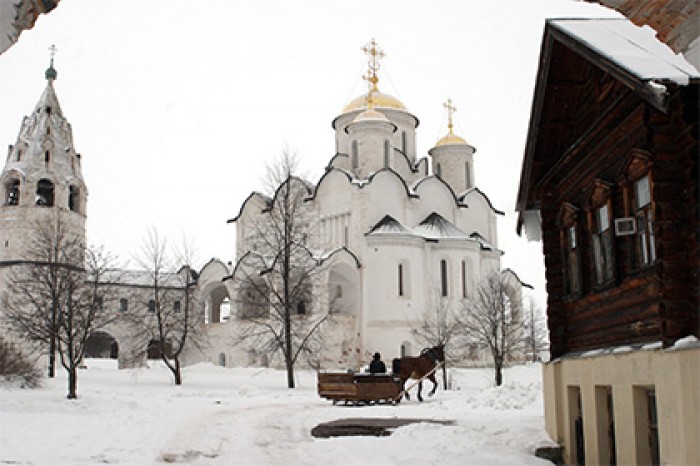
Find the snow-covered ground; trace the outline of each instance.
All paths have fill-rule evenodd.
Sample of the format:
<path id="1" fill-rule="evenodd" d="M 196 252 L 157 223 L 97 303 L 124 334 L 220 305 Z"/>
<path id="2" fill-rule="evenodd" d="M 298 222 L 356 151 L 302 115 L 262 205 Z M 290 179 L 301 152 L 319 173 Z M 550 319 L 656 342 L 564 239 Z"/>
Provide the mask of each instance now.
<path id="1" fill-rule="evenodd" d="M 552 464 L 534 457 L 535 447 L 549 443 L 543 424 L 540 365 L 530 365 L 506 369 L 504 387 L 493 388 L 491 369 L 452 370 L 453 391 L 439 391 L 421 404 L 413 399 L 400 404 L 362 407 L 338 406 L 316 396 L 315 373 L 297 372 L 297 389 L 286 390 L 285 373 L 276 370 L 248 368 L 229 369 L 203 364 L 185 368 L 183 386 L 173 386 L 168 371 L 159 364 L 136 370 L 118 370 L 111 360 L 88 360 L 88 367 L 79 373 L 78 400 L 66 400 L 66 377 L 62 371 L 55 380 L 46 380 L 42 388 L 32 390 L 0 385 L 0 464 L 65 465 L 111 464 L 143 465 L 168 463 L 234 465 L 405 465 L 409 464 L 458 465 L 541 465 Z M 389 437 L 352 437 L 317 439 L 311 436 L 310 430 L 319 423 L 354 417 L 417 418 L 455 420 L 454 426 L 420 423 L 397 428 Z"/>

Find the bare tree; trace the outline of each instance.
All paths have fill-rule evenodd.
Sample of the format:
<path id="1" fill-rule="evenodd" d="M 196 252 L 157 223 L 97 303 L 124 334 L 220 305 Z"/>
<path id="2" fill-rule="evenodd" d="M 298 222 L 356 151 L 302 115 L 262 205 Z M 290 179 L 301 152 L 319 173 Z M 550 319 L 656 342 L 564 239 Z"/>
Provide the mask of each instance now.
<path id="1" fill-rule="evenodd" d="M 435 308 L 424 313 L 417 315 L 411 328 L 411 332 L 417 342 L 428 347 L 432 347 L 440 345 L 444 346 L 446 362 L 453 362 L 457 359 L 457 355 L 455 351 L 457 337 L 459 328 L 453 311 L 449 304 L 448 300 L 442 297 L 436 291 L 436 303 Z M 443 388 L 447 390 L 447 382 L 446 363 L 442 366 L 443 378 Z"/>
<path id="2" fill-rule="evenodd" d="M 541 308 L 538 307 L 533 296 L 529 296 L 528 303 L 528 311 L 526 316 L 524 316 L 526 320 L 525 325 L 525 346 L 530 354 L 532 362 L 539 361 L 542 352 L 548 350 L 548 338 L 545 318 Z"/>
<path id="3" fill-rule="evenodd" d="M 326 257 L 316 237 L 316 230 L 306 200 L 311 195 L 310 184 L 294 175 L 297 165 L 295 156 L 285 151 L 280 159 L 268 168 L 266 184 L 275 189 L 257 216 L 246 220 L 250 233 L 246 238 L 250 249 L 239 259 L 234 272 L 237 300 L 237 316 L 241 325 L 239 342 L 264 353 L 281 352 L 285 364 L 288 388 L 295 388 L 294 367 L 300 356 L 313 363 L 322 344 L 321 326 L 331 317 L 332 304 L 324 301 L 325 294 L 319 279 L 324 270 Z"/>
<path id="4" fill-rule="evenodd" d="M 512 281 L 513 279 L 509 274 L 501 272 L 494 272 L 487 276 L 479 285 L 474 296 L 463 301 L 456 318 L 459 331 L 468 342 L 474 342 L 490 351 L 495 373 L 495 382 L 497 386 L 501 385 L 503 380 L 502 369 L 508 360 L 517 357 L 524 347 L 524 339 L 525 331 L 521 311 L 522 305 L 519 301 L 519 290 Z"/>
<path id="5" fill-rule="evenodd" d="M 197 310 L 197 303 L 194 291 L 197 275 L 190 265 L 192 258 L 190 245 L 184 240 L 181 248 L 173 252 L 168 250 L 166 240 L 161 238 L 156 230 L 151 229 L 139 252 L 136 257 L 136 261 L 148 278 L 145 292 L 137 292 L 136 301 L 141 301 L 142 306 L 129 314 L 129 322 L 133 330 L 133 339 L 138 346 L 131 351 L 138 358 L 143 358 L 149 353 L 155 353 L 171 371 L 176 385 L 182 385 L 182 359 L 186 351 L 200 349 L 206 342 L 203 317 Z"/>
<path id="6" fill-rule="evenodd" d="M 99 248 L 88 248 L 61 222 L 59 213 L 53 222 L 38 223 L 35 228 L 36 233 L 28 249 L 28 257 L 33 258 L 13 266 L 9 275 L 9 294 L 4 317 L 11 330 L 19 337 L 41 348 L 48 348 L 51 365 L 53 353 L 59 355 L 61 364 L 68 373 L 68 399 L 77 398 L 78 367 L 84 357 L 87 339 L 95 329 L 106 326 L 116 318 L 115 314 L 108 311 L 108 305 L 114 298 L 114 289 L 105 279 L 114 262 L 114 257 Z"/>

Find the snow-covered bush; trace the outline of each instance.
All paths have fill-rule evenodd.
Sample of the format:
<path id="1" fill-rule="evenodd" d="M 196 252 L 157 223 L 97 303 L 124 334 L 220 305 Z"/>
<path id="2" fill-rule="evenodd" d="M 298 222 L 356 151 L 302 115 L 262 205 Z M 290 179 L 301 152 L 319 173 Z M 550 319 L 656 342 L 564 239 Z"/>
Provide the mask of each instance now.
<path id="1" fill-rule="evenodd" d="M 34 388 L 40 385 L 41 379 L 41 373 L 35 362 L 30 359 L 15 345 L 6 341 L 0 337 L 0 382 L 4 381 L 8 381 L 12 383 L 18 383 L 22 387 Z"/>

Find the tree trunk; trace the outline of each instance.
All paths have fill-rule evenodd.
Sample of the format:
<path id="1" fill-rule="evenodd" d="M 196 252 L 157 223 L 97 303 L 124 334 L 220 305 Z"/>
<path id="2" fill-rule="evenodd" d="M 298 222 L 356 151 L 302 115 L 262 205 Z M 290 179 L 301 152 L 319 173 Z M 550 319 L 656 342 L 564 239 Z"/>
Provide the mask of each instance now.
<path id="1" fill-rule="evenodd" d="M 496 386 L 501 386 L 503 381 L 502 370 L 502 362 L 496 362 L 495 365 L 495 380 Z"/>
<path id="2" fill-rule="evenodd" d="M 175 385 L 182 385 L 181 368 L 179 358 L 175 358 L 175 365 L 173 369 L 174 378 L 175 380 Z"/>
<path id="3" fill-rule="evenodd" d="M 68 392 L 67 399 L 77 399 L 77 366 L 73 366 L 68 369 Z"/>
<path id="4" fill-rule="evenodd" d="M 443 364 L 442 366 L 443 380 L 443 386 L 444 390 L 447 390 L 448 388 L 447 372 L 446 368 L 446 364 Z"/>
<path id="5" fill-rule="evenodd" d="M 56 354 L 55 356 L 56 350 L 56 344 L 55 337 L 51 336 L 50 340 L 49 349 L 48 375 L 49 378 L 54 378 L 55 376 Z"/>

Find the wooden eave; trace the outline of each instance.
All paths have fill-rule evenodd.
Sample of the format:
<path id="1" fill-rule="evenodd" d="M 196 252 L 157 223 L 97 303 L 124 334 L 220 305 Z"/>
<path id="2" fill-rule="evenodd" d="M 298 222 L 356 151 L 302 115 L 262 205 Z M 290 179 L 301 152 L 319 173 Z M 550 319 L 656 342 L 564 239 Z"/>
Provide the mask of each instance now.
<path id="1" fill-rule="evenodd" d="M 659 97 L 648 84 L 648 80 L 642 80 L 604 55 L 586 45 L 557 26 L 555 22 L 548 20 L 545 25 L 528 131 L 521 172 L 520 186 L 516 203 L 516 210 L 519 214 L 517 229 L 519 234 L 523 220 L 522 216 L 525 211 L 539 209 L 541 203 L 536 189 L 552 168 L 568 151 L 556 155 L 550 150 L 545 154 L 543 145 L 552 140 L 549 133 L 567 122 L 566 115 L 544 114 L 547 95 L 562 83 L 554 80 L 551 67 L 555 45 L 559 44 L 605 72 L 628 88 L 638 96 L 662 112 L 667 112 L 667 99 Z M 669 86 L 676 86 L 668 80 L 658 80 L 659 83 Z M 691 83 L 696 83 L 697 79 L 691 78 Z"/>

